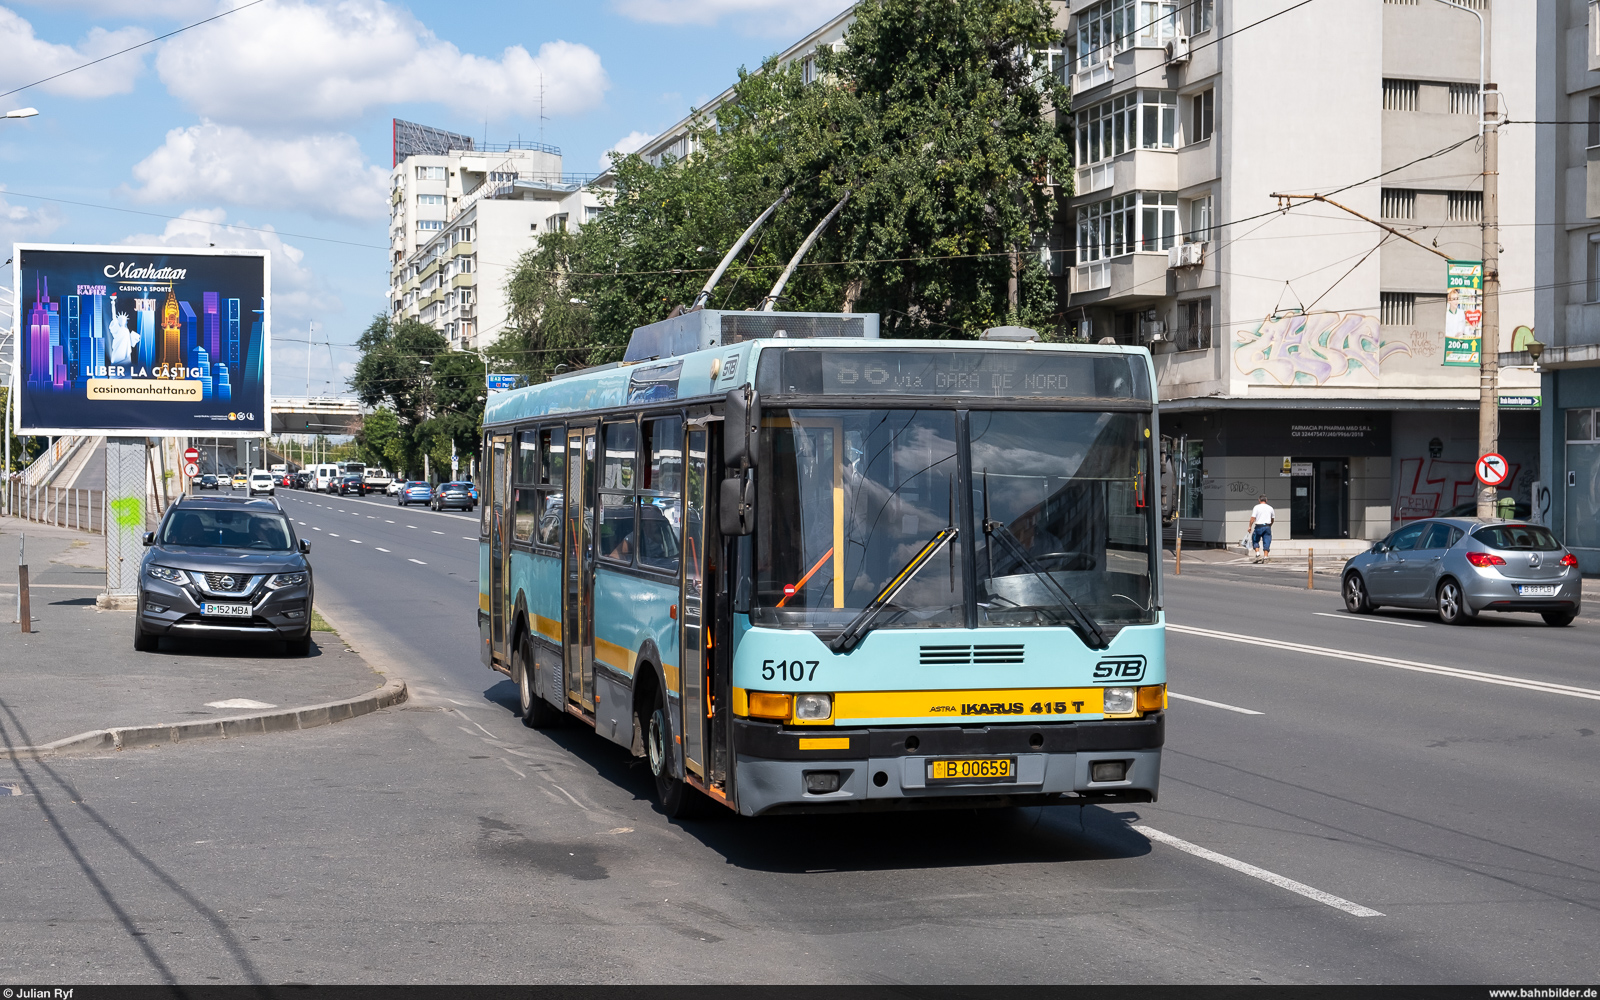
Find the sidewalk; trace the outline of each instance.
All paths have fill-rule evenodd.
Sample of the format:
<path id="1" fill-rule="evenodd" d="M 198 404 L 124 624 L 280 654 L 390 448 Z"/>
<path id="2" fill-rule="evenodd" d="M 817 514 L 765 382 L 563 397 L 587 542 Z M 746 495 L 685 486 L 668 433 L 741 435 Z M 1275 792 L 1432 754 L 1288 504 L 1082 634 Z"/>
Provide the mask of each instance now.
<path id="1" fill-rule="evenodd" d="M 0 735 L 13 746 L 38 746 L 92 730 L 164 724 L 189 724 L 353 698 L 383 686 L 387 681 L 331 631 L 314 632 L 312 657 L 286 657 L 276 643 L 164 641 L 158 653 L 136 653 L 132 646 L 132 613 L 96 609 L 94 596 L 104 589 L 102 538 L 3 517 L 0 521 Z M 18 537 L 25 532 L 34 633 L 22 634 L 16 618 Z"/>

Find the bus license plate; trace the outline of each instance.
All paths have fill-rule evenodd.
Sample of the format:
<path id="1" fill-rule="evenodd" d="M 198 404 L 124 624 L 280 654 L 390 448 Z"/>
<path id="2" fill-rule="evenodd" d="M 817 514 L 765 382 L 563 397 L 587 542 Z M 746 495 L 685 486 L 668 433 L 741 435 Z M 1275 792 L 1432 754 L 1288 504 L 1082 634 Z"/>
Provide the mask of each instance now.
<path id="1" fill-rule="evenodd" d="M 1519 596 L 1556 596 L 1559 588 L 1554 585 L 1523 585 L 1518 587 Z"/>
<path id="2" fill-rule="evenodd" d="M 229 604 L 205 603 L 202 607 L 202 614 L 210 616 L 239 617 L 251 617 L 251 607 L 247 604 Z"/>
<path id="3" fill-rule="evenodd" d="M 928 781 L 935 782 L 973 783 L 978 782 L 1014 782 L 1016 778 L 1015 758 L 1000 758 L 934 759 L 929 761 Z"/>

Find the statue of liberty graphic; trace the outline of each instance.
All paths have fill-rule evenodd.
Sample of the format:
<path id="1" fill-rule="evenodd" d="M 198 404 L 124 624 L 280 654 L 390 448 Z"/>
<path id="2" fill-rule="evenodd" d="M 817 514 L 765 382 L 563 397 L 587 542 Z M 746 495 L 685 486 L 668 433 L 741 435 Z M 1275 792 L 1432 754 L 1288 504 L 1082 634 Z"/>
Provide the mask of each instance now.
<path id="1" fill-rule="evenodd" d="M 133 351 L 138 344 L 139 337 L 136 331 L 130 328 L 128 316 L 117 309 L 115 295 L 111 295 L 110 308 L 110 365 L 125 367 L 131 366 Z"/>

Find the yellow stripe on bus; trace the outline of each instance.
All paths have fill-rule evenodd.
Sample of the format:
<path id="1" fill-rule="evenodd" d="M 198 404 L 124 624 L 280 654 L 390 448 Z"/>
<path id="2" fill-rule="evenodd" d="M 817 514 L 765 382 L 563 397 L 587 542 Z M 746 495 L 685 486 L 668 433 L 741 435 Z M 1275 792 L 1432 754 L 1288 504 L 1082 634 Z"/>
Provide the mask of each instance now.
<path id="1" fill-rule="evenodd" d="M 602 663 L 625 674 L 632 675 L 633 653 L 625 647 L 616 644 L 596 637 L 595 642 L 595 658 L 597 662 Z"/>
<path id="2" fill-rule="evenodd" d="M 535 627 L 537 632 L 554 642 L 558 643 L 562 642 L 562 627 L 559 621 L 535 615 Z"/>
<path id="3" fill-rule="evenodd" d="M 833 698 L 833 721 L 914 718 L 964 720 L 998 717 L 1055 717 L 1088 714 L 1098 715 L 1104 712 L 1103 689 L 1096 687 L 984 690 L 837 692 Z"/>

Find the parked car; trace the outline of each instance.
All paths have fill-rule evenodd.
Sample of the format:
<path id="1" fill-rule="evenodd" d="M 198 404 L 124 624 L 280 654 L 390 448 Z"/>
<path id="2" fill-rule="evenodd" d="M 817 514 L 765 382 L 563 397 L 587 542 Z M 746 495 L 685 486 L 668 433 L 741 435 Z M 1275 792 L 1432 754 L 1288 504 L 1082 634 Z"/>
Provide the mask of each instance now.
<path id="1" fill-rule="evenodd" d="M 432 498 L 432 490 L 428 483 L 421 481 L 410 481 L 403 486 L 398 495 L 398 506 L 407 506 L 414 503 L 428 504 Z"/>
<path id="2" fill-rule="evenodd" d="M 264 495 L 275 495 L 276 481 L 272 474 L 265 470 L 255 470 L 250 473 L 248 480 L 248 491 L 251 496 Z"/>
<path id="3" fill-rule="evenodd" d="M 205 474 L 198 477 L 195 481 L 195 490 L 208 490 L 219 491 L 221 483 L 217 476 L 213 474 Z"/>
<path id="4" fill-rule="evenodd" d="M 237 472 L 231 477 L 230 486 L 231 489 L 244 489 L 248 487 L 248 479 L 244 472 Z"/>
<path id="5" fill-rule="evenodd" d="M 1342 572 L 1342 589 L 1348 611 L 1362 615 L 1382 606 L 1434 609 L 1445 624 L 1466 624 L 1485 611 L 1539 613 L 1550 626 L 1568 626 L 1579 613 L 1581 602 L 1581 575 L 1576 557 L 1563 546 L 1546 527 L 1521 522 L 1470 518 L 1437 518 L 1409 523 L 1346 562 Z"/>
<path id="6" fill-rule="evenodd" d="M 430 506 L 438 512 L 452 507 L 469 511 L 476 507 L 476 498 L 469 482 L 448 482 L 441 484 L 433 493 Z"/>
<path id="7" fill-rule="evenodd" d="M 301 490 L 306 490 L 310 488 L 313 478 L 313 474 L 307 471 L 303 471 L 296 474 L 294 478 L 294 488 Z"/>
<path id="8" fill-rule="evenodd" d="M 340 477 L 336 482 L 334 491 L 341 496 L 352 494 L 364 497 L 367 491 L 362 476 L 358 474 L 349 474 Z"/>
<path id="9" fill-rule="evenodd" d="M 134 629 L 134 649 L 143 652 L 155 651 L 161 636 L 283 641 L 292 655 L 309 656 L 313 585 L 308 543 L 296 537 L 291 523 L 273 499 L 184 497 L 170 507 L 157 530 L 144 535 L 146 550 L 138 577 L 138 598 Z"/>

